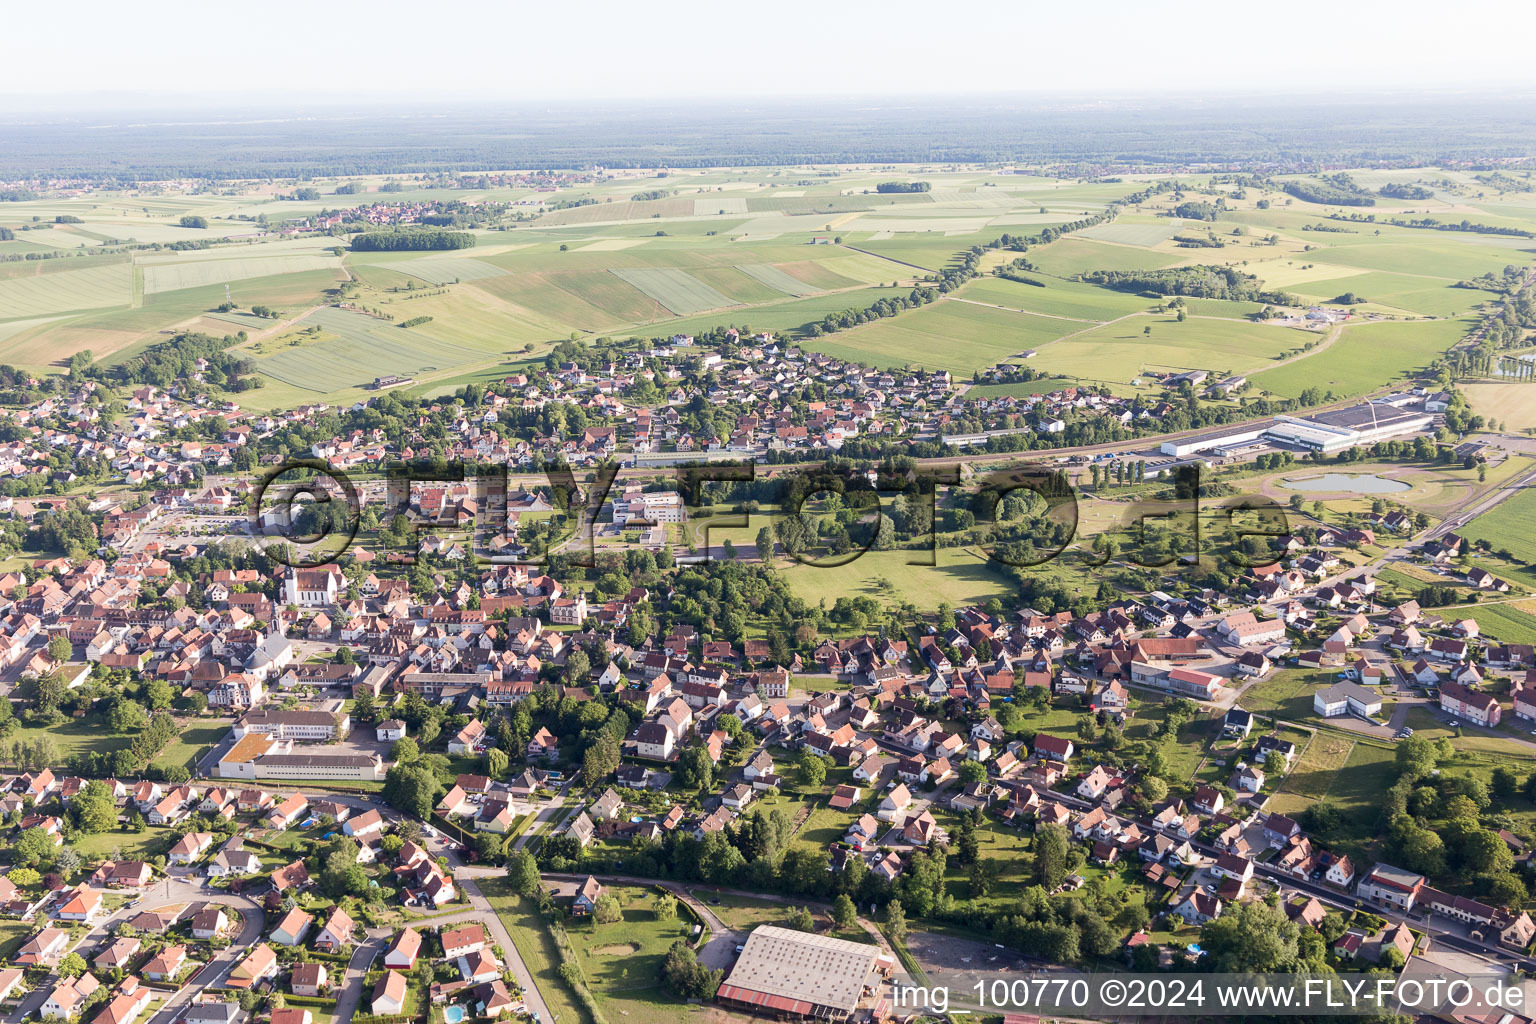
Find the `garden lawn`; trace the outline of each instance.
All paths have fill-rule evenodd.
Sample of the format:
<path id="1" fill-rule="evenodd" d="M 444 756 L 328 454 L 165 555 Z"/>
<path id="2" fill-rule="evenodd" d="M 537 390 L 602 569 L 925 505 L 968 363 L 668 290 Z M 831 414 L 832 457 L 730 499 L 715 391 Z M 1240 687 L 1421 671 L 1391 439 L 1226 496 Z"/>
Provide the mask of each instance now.
<path id="1" fill-rule="evenodd" d="M 220 724 L 191 722 L 184 727 L 179 736 L 151 762 L 159 768 L 185 767 L 195 775 L 196 761 L 215 745 L 228 731 L 228 725 Z"/>
<path id="2" fill-rule="evenodd" d="M 95 751 L 110 752 L 125 748 L 129 745 L 132 736 L 116 734 L 109 730 L 104 716 L 93 715 L 83 719 L 71 719 L 58 726 L 18 728 L 10 734 L 10 742 L 34 743 L 40 740 L 50 741 L 56 754 L 51 763 L 59 764 L 78 754 Z"/>

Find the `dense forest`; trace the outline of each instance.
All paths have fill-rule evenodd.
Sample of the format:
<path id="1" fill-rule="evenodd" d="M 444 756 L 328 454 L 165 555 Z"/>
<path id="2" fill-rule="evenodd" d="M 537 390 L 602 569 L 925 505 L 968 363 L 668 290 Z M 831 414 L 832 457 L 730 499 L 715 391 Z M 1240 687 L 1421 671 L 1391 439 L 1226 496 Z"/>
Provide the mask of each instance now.
<path id="1" fill-rule="evenodd" d="M 163 342 L 152 345 L 137 355 L 111 366 L 100 368 L 100 375 L 121 384 L 151 384 L 161 387 L 168 387 L 200 374 L 205 382 L 234 391 L 241 391 L 261 386 L 260 378 L 254 377 L 254 362 L 230 354 L 227 350 L 244 336 L 216 337 L 199 333 L 183 333 Z M 198 366 L 199 359 L 204 361 L 202 368 Z"/>
<path id="2" fill-rule="evenodd" d="M 573 168 L 596 164 L 613 168 L 882 162 L 886 163 L 1017 162 L 1097 178 L 1123 172 L 1218 164 L 1271 173 L 1302 173 L 1330 166 L 1411 167 L 1450 162 L 1475 171 L 1495 171 L 1495 161 L 1536 157 L 1536 108 L 1514 96 L 1472 95 L 1396 100 L 1391 106 L 1359 99 L 1274 97 L 1271 101 L 1228 105 L 1206 101 L 1094 107 L 1015 97 L 894 102 L 877 108 L 855 101 L 817 103 L 723 101 L 686 106 L 635 101 L 576 107 L 461 106 L 454 110 L 309 108 L 301 116 L 275 117 L 269 109 L 225 110 L 220 115 L 241 141 L 232 147 L 229 133 L 209 133 L 196 116 L 135 111 L 119 118 L 39 119 L 0 126 L 0 180 L 60 176 L 125 182 L 190 177 L 209 179 L 483 170 Z M 108 168 L 100 160 L 101 132 L 112 132 L 114 161 Z M 31 198 L 30 189 L 0 190 L 0 200 Z"/>
<path id="3" fill-rule="evenodd" d="M 1079 275 L 1080 280 L 1118 290 L 1168 296 L 1180 296 L 1250 301 L 1280 305 L 1295 305 L 1296 298 L 1284 292 L 1265 290 L 1258 278 L 1224 266 L 1201 265 L 1197 266 L 1150 270 L 1098 270 Z"/>
<path id="4" fill-rule="evenodd" d="M 1308 202 L 1348 206 L 1373 206 L 1376 200 L 1373 194 L 1359 187 L 1346 174 L 1340 173 L 1314 179 L 1282 182 L 1281 188 L 1289 195 Z"/>
<path id="5" fill-rule="evenodd" d="M 449 250 L 469 248 L 476 244 L 475 236 L 466 232 L 432 229 L 403 229 L 362 233 L 353 238 L 350 244 L 353 251 L 363 252 Z"/>
<path id="6" fill-rule="evenodd" d="M 1433 190 L 1421 185 L 1395 183 L 1385 185 L 1379 190 L 1380 196 L 1408 200 L 1426 200 L 1434 198 L 1435 194 Z"/>

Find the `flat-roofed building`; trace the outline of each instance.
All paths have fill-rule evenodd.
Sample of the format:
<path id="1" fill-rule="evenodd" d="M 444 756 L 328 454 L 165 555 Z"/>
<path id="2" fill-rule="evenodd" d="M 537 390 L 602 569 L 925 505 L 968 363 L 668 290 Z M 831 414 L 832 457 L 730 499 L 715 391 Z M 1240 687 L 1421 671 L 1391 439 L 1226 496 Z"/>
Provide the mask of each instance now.
<path id="1" fill-rule="evenodd" d="M 779 1016 L 811 1017 L 837 1021 L 848 1019 L 894 965 L 878 946 L 771 926 L 760 926 L 751 933 L 738 960 L 716 994 L 720 1002 L 734 1008 Z"/>
<path id="2" fill-rule="evenodd" d="M 279 710 L 256 710 L 244 715 L 232 729 L 237 740 L 253 734 L 268 735 L 281 739 L 314 742 L 324 742 L 349 733 L 350 719 L 345 713 L 339 716 L 323 711 Z"/>
<path id="3" fill-rule="evenodd" d="M 364 753 L 293 753 L 292 740 L 279 740 L 273 736 L 252 733 L 239 740 L 220 759 L 217 765 L 218 777 L 253 780 L 269 778 L 322 780 L 326 779 L 375 781 L 383 778 L 384 767 L 379 755 Z"/>

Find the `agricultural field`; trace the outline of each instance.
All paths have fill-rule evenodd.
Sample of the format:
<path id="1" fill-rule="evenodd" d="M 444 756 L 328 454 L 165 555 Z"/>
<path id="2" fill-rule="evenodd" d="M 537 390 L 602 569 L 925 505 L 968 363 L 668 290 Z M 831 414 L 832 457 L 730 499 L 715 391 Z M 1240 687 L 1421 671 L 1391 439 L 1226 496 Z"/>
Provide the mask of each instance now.
<path id="1" fill-rule="evenodd" d="M 133 300 L 134 268 L 126 261 L 34 276 L 0 279 L 0 321 L 40 317 L 85 310 L 128 306 Z"/>
<path id="2" fill-rule="evenodd" d="M 879 366 L 907 366 L 946 370 L 968 378 L 973 372 L 1045 345 L 1074 328 L 1070 322 L 955 300 L 942 299 L 920 309 L 896 317 L 886 318 L 804 342 L 802 347 Z"/>
<path id="3" fill-rule="evenodd" d="M 1035 278 L 1042 286 L 1038 287 L 996 277 L 984 277 L 965 286 L 956 295 L 964 300 L 996 305 L 1045 316 L 1058 316 L 1087 322 L 1111 320 L 1148 309 L 1154 304 L 1147 298 L 1079 282 L 1040 276 Z"/>
<path id="4" fill-rule="evenodd" d="M 0 264 L 0 360 L 52 373 L 83 348 L 109 361 L 131 355 L 166 330 L 218 331 L 229 315 L 207 316 L 226 296 L 243 309 L 261 303 L 299 317 L 348 276 L 363 284 L 360 301 L 403 318 L 433 315 L 432 336 L 449 345 L 432 361 L 413 360 L 391 335 L 377 354 L 378 368 L 411 366 L 434 391 L 467 377 L 494 379 L 492 361 L 540 353 L 569 336 L 661 336 L 731 324 L 786 334 L 816 350 L 881 366 L 943 367 L 961 376 L 1036 348 L 1042 369 L 1072 380 L 1102 380 L 1122 394 L 1141 370 L 1198 368 L 1250 374 L 1261 391 L 1290 397 L 1315 384 L 1342 396 L 1365 393 L 1433 360 L 1466 329 L 1466 316 L 1495 295 L 1456 283 L 1525 259 L 1521 239 L 1355 223 L 1334 232 L 1312 230 L 1331 210 L 1268 192 L 1271 209 L 1256 209 L 1254 194 L 1231 200 L 1218 222 L 1179 220 L 1170 193 L 1156 193 L 1110 222 L 1028 248 L 1038 287 L 984 275 L 1017 253 L 991 249 L 982 257 L 983 276 L 932 306 L 821 338 L 808 338 L 810 326 L 832 312 L 863 307 L 955 262 L 964 249 L 1093 214 L 1131 189 L 1129 182 L 1092 182 L 962 168 L 897 171 L 931 182 L 927 193 L 878 194 L 892 171 L 839 166 L 802 178 L 790 170 L 674 170 L 660 176 L 622 176 L 545 196 L 526 188 L 405 188 L 392 200 L 521 201 L 522 219 L 476 230 L 477 246 L 452 253 L 350 253 L 338 259 L 327 236 L 284 237 L 259 225 L 380 199 L 372 180 L 355 196 L 335 195 L 324 181 L 320 201 L 281 201 L 270 182 L 215 194 L 105 194 L 7 205 L 8 226 L 29 228 L 0 251 L 76 250 L 89 256 Z M 1365 300 L 1361 312 L 1436 320 L 1349 325 L 1326 348 L 1265 370 L 1324 333 L 1290 333 L 1249 321 L 1259 304 L 1191 297 L 1184 325 L 1150 317 L 1153 334 L 1134 336 L 1157 297 L 1095 287 L 1073 279 L 1088 270 L 1169 267 L 1197 263 L 1232 264 L 1308 301 L 1325 301 L 1351 291 Z M 1499 194 L 1465 206 L 1481 184 L 1472 180 L 1423 205 L 1487 223 L 1531 226 L 1536 208 L 1523 193 Z M 267 390 L 243 403 L 253 410 L 316 395 L 293 381 L 310 372 L 296 353 L 272 353 Z M 1529 403 L 1491 383 L 1469 389 L 1485 413 L 1516 429 L 1536 425 Z M 1210 231 L 1228 243 L 1219 249 L 1180 248 L 1172 235 Z M 197 240 L 215 244 L 195 250 L 113 249 L 127 240 L 146 246 Z M 207 230 L 181 227 L 184 213 L 207 217 Z M 238 321 L 251 335 L 289 326 Z M 320 394 L 356 398 L 351 386 Z M 49 224 L 67 213 L 81 223 Z"/>
<path id="5" fill-rule="evenodd" d="M 1536 430 L 1536 401 L 1532 397 L 1532 390 L 1528 383 L 1487 381 L 1462 384 L 1461 389 L 1466 396 L 1473 412 L 1501 425 L 1503 430 L 1514 432 Z"/>
<path id="6" fill-rule="evenodd" d="M 1470 540 L 1487 541 L 1494 550 L 1508 549 L 1516 558 L 1527 563 L 1536 562 L 1536 531 L 1532 527 L 1536 522 L 1536 488 L 1528 488 L 1471 521 L 1458 532 Z"/>
<path id="7" fill-rule="evenodd" d="M 1252 375 L 1254 387 L 1281 397 L 1295 397 L 1308 388 L 1319 388 L 1340 398 L 1363 394 L 1401 380 L 1410 372 L 1428 365 L 1465 334 L 1471 323 L 1470 319 L 1405 322 L 1365 322 L 1343 325 L 1336 340 L 1288 364 Z"/>
<path id="8" fill-rule="evenodd" d="M 415 277 L 434 285 L 443 285 L 460 281 L 475 281 L 502 275 L 506 271 L 487 263 L 470 257 L 425 257 L 391 264 L 388 269 Z"/>
<path id="9" fill-rule="evenodd" d="M 342 262 L 336 257 L 315 255 L 253 256 L 224 260 L 197 260 L 184 263 L 152 264 L 141 267 L 145 294 L 176 291 L 256 278 L 319 270 L 337 270 Z"/>
<path id="10" fill-rule="evenodd" d="M 1240 321 L 1190 317 L 1182 322 L 1165 315 L 1139 315 L 1076 333 L 1041 348 L 1030 367 L 1063 375 L 1127 383 L 1146 371 L 1177 372 L 1198 368 L 1222 375 L 1247 373 L 1289 352 L 1308 339 L 1303 331 Z"/>
<path id="11" fill-rule="evenodd" d="M 772 289 L 796 297 L 802 297 L 813 294 L 818 290 L 815 286 L 794 276 L 779 268 L 768 264 L 741 265 L 736 269 Z"/>
<path id="12" fill-rule="evenodd" d="M 1173 237 L 1184 226 L 1179 220 L 1171 218 L 1160 218 L 1156 220 L 1127 216 L 1109 224 L 1099 225 L 1080 232 L 1077 237 L 1118 244 L 1150 248 Z"/>
<path id="13" fill-rule="evenodd" d="M 326 307 L 309 314 L 298 324 L 319 326 L 337 340 L 290 348 L 256 360 L 259 371 L 284 383 L 320 393 L 367 384 L 375 377 L 390 374 L 406 376 L 465 365 L 485 358 L 485 353 L 447 343 L 430 331 L 431 325 L 405 329 L 360 313 Z"/>
<path id="14" fill-rule="evenodd" d="M 1504 643 L 1523 644 L 1536 644 L 1536 615 L 1516 604 L 1497 604 L 1456 610 L 1456 615 L 1471 618 L 1477 622 L 1482 636 Z M 1527 608 L 1532 603 L 1526 602 Z"/>
<path id="15" fill-rule="evenodd" d="M 670 268 L 624 268 L 611 270 L 614 275 L 657 301 L 673 313 L 684 316 L 707 309 L 724 308 L 735 304 L 732 299 L 681 270 Z"/>

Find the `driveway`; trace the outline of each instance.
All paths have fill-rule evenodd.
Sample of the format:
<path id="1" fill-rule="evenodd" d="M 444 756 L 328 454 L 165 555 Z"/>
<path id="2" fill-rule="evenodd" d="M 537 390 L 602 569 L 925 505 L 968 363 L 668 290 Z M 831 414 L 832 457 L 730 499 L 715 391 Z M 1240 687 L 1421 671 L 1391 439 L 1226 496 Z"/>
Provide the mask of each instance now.
<path id="1" fill-rule="evenodd" d="M 338 994 L 333 1019 L 339 1021 L 349 1021 L 353 1018 L 364 995 L 364 977 L 375 958 L 381 956 L 387 947 L 389 940 L 387 933 L 376 936 L 370 933 L 370 937 L 356 948 L 346 968 Z"/>

